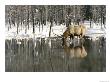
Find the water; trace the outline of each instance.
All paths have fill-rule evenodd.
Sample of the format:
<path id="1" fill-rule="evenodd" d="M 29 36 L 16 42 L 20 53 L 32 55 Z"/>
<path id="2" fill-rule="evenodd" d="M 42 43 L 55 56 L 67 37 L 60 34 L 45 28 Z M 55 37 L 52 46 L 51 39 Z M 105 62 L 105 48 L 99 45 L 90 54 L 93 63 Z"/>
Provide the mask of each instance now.
<path id="1" fill-rule="evenodd" d="M 101 37 L 96 40 L 89 39 L 87 38 L 82 41 L 77 42 L 77 41 L 72 43 L 71 46 L 69 42 L 64 43 L 64 45 L 61 44 L 63 43 L 61 38 L 45 38 L 27 39 L 18 40 L 14 39 L 10 40 L 5 40 L 5 71 L 8 72 L 105 72 L 106 70 L 106 42 L 104 38 L 102 37 Z"/>

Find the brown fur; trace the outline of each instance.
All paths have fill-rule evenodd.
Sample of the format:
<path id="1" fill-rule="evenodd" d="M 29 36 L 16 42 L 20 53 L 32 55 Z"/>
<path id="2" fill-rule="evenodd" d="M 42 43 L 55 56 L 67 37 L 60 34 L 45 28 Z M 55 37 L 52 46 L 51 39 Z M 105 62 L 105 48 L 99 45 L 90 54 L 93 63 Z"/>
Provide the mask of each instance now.
<path id="1" fill-rule="evenodd" d="M 71 47 L 66 44 L 68 43 L 64 44 L 64 49 L 67 54 L 68 55 L 72 58 L 75 58 L 73 57 L 78 58 L 83 58 L 87 56 L 87 53 L 83 45 L 78 46 L 74 47 L 71 48 Z"/>
<path id="2" fill-rule="evenodd" d="M 63 37 L 66 38 L 71 35 L 74 37 L 75 36 L 80 36 L 81 38 L 85 35 L 86 29 L 87 28 L 83 25 L 70 25 L 63 34 Z"/>
<path id="3" fill-rule="evenodd" d="M 63 32 L 63 37 L 68 38 L 66 37 L 70 36 L 70 33 L 68 27 L 64 33 Z"/>

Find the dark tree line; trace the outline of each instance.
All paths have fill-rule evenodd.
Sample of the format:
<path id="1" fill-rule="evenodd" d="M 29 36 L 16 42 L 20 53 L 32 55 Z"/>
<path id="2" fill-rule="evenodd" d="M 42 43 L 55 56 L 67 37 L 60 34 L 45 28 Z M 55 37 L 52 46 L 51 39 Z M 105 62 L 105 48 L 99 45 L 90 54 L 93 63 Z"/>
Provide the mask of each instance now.
<path id="1" fill-rule="evenodd" d="M 21 27 L 25 26 L 26 29 L 29 29 L 30 27 L 30 25 L 32 25 L 33 31 L 34 34 L 35 32 L 36 24 L 39 29 L 40 30 L 38 31 L 43 30 L 43 26 L 48 24 L 49 21 L 50 25 L 50 30 L 53 25 L 53 23 L 57 25 L 63 24 L 67 26 L 71 24 L 72 23 L 79 24 L 80 22 L 84 22 L 86 20 L 90 21 L 90 25 L 92 20 L 93 21 L 96 23 L 96 22 L 101 23 L 101 27 L 103 23 L 105 26 L 106 18 L 106 6 L 104 5 L 6 5 L 5 8 L 5 12 L 6 12 L 5 16 L 5 20 L 6 24 L 10 25 L 9 26 L 8 28 L 9 30 L 12 26 L 13 24 L 15 27 L 15 24 L 17 28 L 17 32 L 18 34 L 18 29 L 21 25 Z"/>

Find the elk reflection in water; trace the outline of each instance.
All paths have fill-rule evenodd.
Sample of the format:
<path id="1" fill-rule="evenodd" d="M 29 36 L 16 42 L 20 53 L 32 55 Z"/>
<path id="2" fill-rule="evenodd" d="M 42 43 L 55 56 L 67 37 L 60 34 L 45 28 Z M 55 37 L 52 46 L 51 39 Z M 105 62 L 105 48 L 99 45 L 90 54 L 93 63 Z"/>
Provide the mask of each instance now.
<path id="1" fill-rule="evenodd" d="M 83 41 L 81 40 L 76 41 L 76 38 L 75 40 L 74 38 L 75 42 L 72 42 L 70 45 L 70 43 L 66 41 L 65 40 L 63 46 L 66 53 L 68 53 L 66 54 L 70 56 L 70 58 L 74 58 L 72 57 L 77 58 L 83 58 L 87 56 L 87 51 L 86 51 L 84 46 L 83 45 Z"/>

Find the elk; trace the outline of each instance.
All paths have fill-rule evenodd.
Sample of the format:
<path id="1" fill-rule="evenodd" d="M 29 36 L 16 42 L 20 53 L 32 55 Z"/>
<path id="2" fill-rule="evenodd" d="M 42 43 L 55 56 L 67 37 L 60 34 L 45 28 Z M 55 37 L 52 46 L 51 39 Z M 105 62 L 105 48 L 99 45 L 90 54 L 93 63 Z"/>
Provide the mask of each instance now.
<path id="1" fill-rule="evenodd" d="M 66 39 L 68 37 L 72 38 L 73 40 L 74 36 L 80 37 L 78 38 L 83 38 L 86 32 L 86 27 L 83 25 L 70 25 L 65 31 L 63 34 L 63 38 Z"/>

